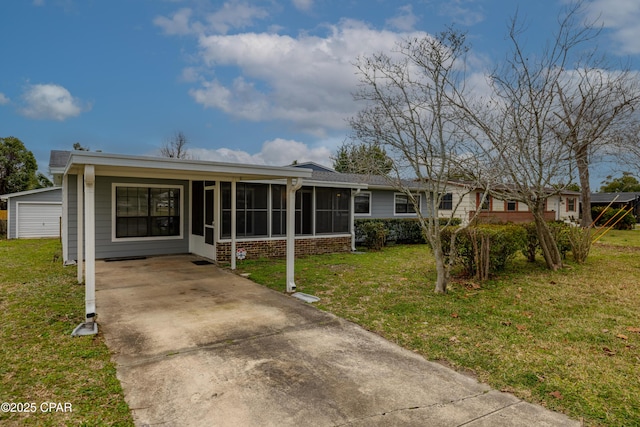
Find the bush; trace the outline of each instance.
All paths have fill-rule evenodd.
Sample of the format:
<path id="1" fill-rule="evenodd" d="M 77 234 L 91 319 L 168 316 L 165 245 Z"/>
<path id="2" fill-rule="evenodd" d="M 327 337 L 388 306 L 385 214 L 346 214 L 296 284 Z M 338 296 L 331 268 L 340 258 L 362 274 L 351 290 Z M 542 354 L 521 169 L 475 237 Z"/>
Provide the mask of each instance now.
<path id="1" fill-rule="evenodd" d="M 572 250 L 572 246 L 569 236 L 569 230 L 575 227 L 560 221 L 553 221 L 548 223 L 548 226 L 563 259 L 566 257 L 566 253 Z M 536 256 L 540 249 L 540 246 L 536 226 L 534 222 L 519 225 L 526 231 L 526 244 L 522 251 L 523 254 L 529 262 L 535 262 Z"/>
<path id="2" fill-rule="evenodd" d="M 368 219 L 362 218 L 358 218 L 354 221 L 356 241 L 364 243 L 368 248 L 367 235 L 372 232 L 369 223 L 382 224 L 385 231 L 385 242 L 392 241 L 398 243 L 407 244 L 426 243 L 426 239 L 423 233 L 419 220 L 415 218 Z M 451 225 L 458 225 L 462 222 L 457 218 L 452 218 Z M 440 226 L 446 225 L 448 219 L 439 219 Z M 375 224 L 374 228 L 379 226 Z"/>
<path id="3" fill-rule="evenodd" d="M 592 242 L 592 234 L 590 228 L 570 227 L 567 234 L 568 240 L 569 240 L 574 261 L 580 264 L 585 262 L 589 254 Z"/>
<path id="4" fill-rule="evenodd" d="M 374 250 L 379 250 L 383 248 L 385 244 L 387 232 L 384 225 L 383 221 L 367 221 L 361 225 L 361 232 L 364 237 L 364 245 L 368 248 Z"/>
<path id="5" fill-rule="evenodd" d="M 624 213 L 623 209 L 615 208 L 609 208 L 604 211 L 605 207 L 600 206 L 592 207 L 592 218 L 598 218 L 595 224 L 597 226 L 603 226 L 607 223 L 607 227 L 611 226 L 615 223 L 614 229 L 621 230 L 629 230 L 634 228 L 636 221 L 635 216 L 631 213 L 628 214 L 621 219 L 620 219 Z"/>
<path id="6" fill-rule="evenodd" d="M 456 239 L 456 253 L 451 254 L 450 242 L 452 233 L 456 231 L 456 227 L 446 227 L 441 234 L 443 251 L 448 256 L 456 256 L 456 263 L 463 266 L 467 274 L 474 276 L 479 280 L 486 280 L 490 274 L 504 269 L 508 263 L 517 253 L 525 248 L 527 241 L 527 233 L 523 227 L 515 225 L 490 225 L 486 224 L 467 228 L 459 232 Z"/>

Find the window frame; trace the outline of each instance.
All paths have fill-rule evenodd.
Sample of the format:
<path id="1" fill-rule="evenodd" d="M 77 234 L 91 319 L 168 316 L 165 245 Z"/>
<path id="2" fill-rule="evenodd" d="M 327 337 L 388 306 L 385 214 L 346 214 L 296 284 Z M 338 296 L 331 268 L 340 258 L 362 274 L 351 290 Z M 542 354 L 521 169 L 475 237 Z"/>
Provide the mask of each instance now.
<path id="1" fill-rule="evenodd" d="M 337 235 L 350 233 L 350 215 L 351 211 L 350 202 L 350 190 L 345 188 L 323 187 L 316 187 L 314 193 L 315 197 L 314 222 L 314 235 Z M 325 214 L 330 214 L 331 230 L 327 231 L 319 231 L 321 218 Z M 329 206 L 323 206 L 323 203 L 318 203 L 318 194 L 327 191 L 330 195 Z M 336 231 L 336 227 L 341 217 L 347 217 L 346 229 Z M 345 207 L 341 209 L 338 202 L 339 193 L 345 196 Z"/>
<path id="2" fill-rule="evenodd" d="M 111 242 L 118 242 L 150 241 L 167 240 L 179 240 L 184 238 L 184 221 L 185 209 L 184 202 L 185 198 L 184 189 L 184 185 L 174 184 L 148 184 L 119 182 L 113 182 L 111 188 Z M 154 189 L 152 188 L 175 189 L 179 190 L 179 213 L 177 216 L 179 224 L 179 232 L 177 235 L 147 236 L 117 237 L 117 207 L 117 188 L 120 187 Z M 151 217 L 148 213 L 146 217 Z"/>
<path id="3" fill-rule="evenodd" d="M 575 212 L 577 211 L 576 206 L 577 208 L 577 202 L 576 197 L 567 197 L 566 200 L 566 212 Z M 574 206 L 571 208 L 570 209 L 570 204 Z"/>
<path id="4" fill-rule="evenodd" d="M 505 212 L 518 212 L 519 208 L 519 206 L 518 201 L 512 200 L 506 200 L 504 203 L 504 208 Z M 514 204 L 514 209 L 509 209 L 509 205 L 510 203 Z"/>
<path id="5" fill-rule="evenodd" d="M 441 198 L 440 197 L 440 202 L 438 206 L 438 210 L 445 211 L 453 211 L 453 194 L 452 192 L 448 192 L 444 194 L 443 194 Z M 451 206 L 449 207 L 444 207 L 445 202 L 446 203 Z"/>
<path id="6" fill-rule="evenodd" d="M 412 216 L 417 216 L 420 211 L 422 205 L 421 194 L 416 193 L 412 193 L 415 198 L 417 198 L 418 204 L 418 212 L 416 212 L 412 203 L 409 197 L 406 193 L 402 193 L 396 192 L 393 197 L 394 215 L 395 216 L 407 217 Z M 407 201 L 407 207 L 411 209 L 411 212 L 397 212 L 397 197 L 399 196 L 406 197 Z"/>
<path id="7" fill-rule="evenodd" d="M 270 223 L 271 213 L 270 209 L 271 185 L 263 183 L 241 182 L 236 182 L 236 239 L 264 239 L 270 237 Z M 221 194 L 220 205 L 220 240 L 231 240 L 231 215 L 233 211 L 232 206 L 226 207 L 226 202 L 230 203 L 233 198 L 226 200 L 222 193 L 226 191 L 231 191 L 232 187 L 231 182 L 227 181 L 222 181 L 219 186 Z M 247 229 L 249 229 L 249 223 L 255 224 L 256 218 L 258 213 L 265 214 L 265 234 L 247 234 Z M 256 194 L 258 189 L 265 189 L 265 207 L 258 207 L 247 203 L 251 200 L 251 193 Z M 254 217 L 253 221 L 248 221 L 253 215 Z M 238 229 L 244 224 L 244 230 Z M 230 228 L 228 234 L 226 232 L 226 227 Z M 228 213 L 228 219 L 224 217 Z"/>
<path id="8" fill-rule="evenodd" d="M 370 191 L 362 191 L 354 195 L 354 215 L 359 216 L 371 216 L 372 214 L 372 192 Z M 356 211 L 356 201 L 355 199 L 359 196 L 368 196 L 368 212 L 362 212 L 360 213 Z"/>

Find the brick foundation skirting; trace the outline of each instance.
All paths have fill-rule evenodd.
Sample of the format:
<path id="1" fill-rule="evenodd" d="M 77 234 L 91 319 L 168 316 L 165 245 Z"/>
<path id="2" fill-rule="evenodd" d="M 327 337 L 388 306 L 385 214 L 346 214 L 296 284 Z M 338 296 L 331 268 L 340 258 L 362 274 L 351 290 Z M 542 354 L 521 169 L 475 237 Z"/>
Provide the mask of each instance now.
<path id="1" fill-rule="evenodd" d="M 340 237 L 326 237 L 295 239 L 295 252 L 296 256 L 303 255 L 312 255 L 329 253 L 348 252 L 351 250 L 351 236 L 342 236 Z M 286 255 L 286 239 L 280 239 L 276 240 L 266 240 L 242 241 L 236 243 L 236 249 L 242 248 L 246 250 L 246 259 L 271 258 L 284 258 Z M 230 256 L 231 242 L 218 242 L 216 245 L 216 260 L 219 262 L 230 262 Z"/>

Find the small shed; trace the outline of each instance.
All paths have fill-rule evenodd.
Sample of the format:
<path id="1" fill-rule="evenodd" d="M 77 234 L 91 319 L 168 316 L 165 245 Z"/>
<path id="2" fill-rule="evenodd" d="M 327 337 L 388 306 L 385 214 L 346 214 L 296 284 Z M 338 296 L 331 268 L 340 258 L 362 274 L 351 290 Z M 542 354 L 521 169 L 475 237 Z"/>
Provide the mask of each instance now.
<path id="1" fill-rule="evenodd" d="M 51 187 L 2 195 L 2 199 L 7 201 L 7 238 L 45 238 L 60 237 L 61 231 L 62 205 L 62 187 Z"/>

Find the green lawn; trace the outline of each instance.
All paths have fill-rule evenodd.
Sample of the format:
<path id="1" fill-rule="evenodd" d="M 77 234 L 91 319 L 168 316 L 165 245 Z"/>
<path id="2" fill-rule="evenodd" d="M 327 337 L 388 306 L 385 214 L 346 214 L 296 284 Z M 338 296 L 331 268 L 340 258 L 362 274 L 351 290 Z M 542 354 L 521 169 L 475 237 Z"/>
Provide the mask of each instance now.
<path id="1" fill-rule="evenodd" d="M 594 247 L 586 265 L 570 265 L 559 272 L 548 272 L 541 263 L 531 264 L 520 258 L 501 276 L 481 285 L 461 279 L 452 284 L 447 295 L 434 294 L 435 268 L 428 246 L 418 245 L 389 247 L 380 252 L 315 256 L 299 259 L 296 263 L 296 281 L 299 291 L 322 297 L 318 307 L 350 320 L 430 359 L 441 362 L 472 375 L 496 388 L 584 421 L 586 425 L 640 426 L 640 230 L 608 234 Z M 253 280 L 278 290 L 284 290 L 284 265 L 282 261 L 258 260 L 239 263 L 240 271 L 250 273 Z"/>
<path id="2" fill-rule="evenodd" d="M 76 268 L 62 266 L 60 260 L 54 257 L 60 254 L 60 243 L 56 240 L 0 240 L 0 399 L 0 403 L 14 403 L 9 409 L 23 412 L 10 412 L 0 411 L 0 425 L 7 426 L 134 426 L 108 350 L 100 333 L 93 337 L 71 338 L 70 333 L 84 319 L 84 288 L 75 282 Z M 55 404 L 50 410 L 49 401 Z"/>

